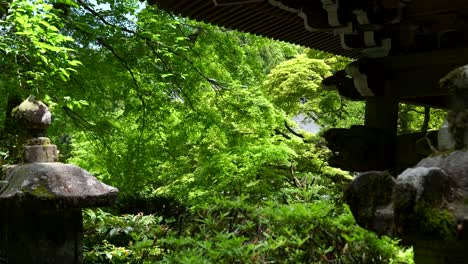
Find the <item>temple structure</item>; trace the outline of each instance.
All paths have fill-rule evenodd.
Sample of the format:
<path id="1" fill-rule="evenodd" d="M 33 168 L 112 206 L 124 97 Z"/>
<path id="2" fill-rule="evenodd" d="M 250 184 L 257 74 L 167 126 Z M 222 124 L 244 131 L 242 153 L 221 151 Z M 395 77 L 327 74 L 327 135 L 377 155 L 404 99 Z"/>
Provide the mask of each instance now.
<path id="1" fill-rule="evenodd" d="M 468 6 L 464 0 L 429 1 L 402 0 L 180 0 L 149 0 L 149 4 L 154 4 L 175 14 L 217 25 L 292 43 L 356 59 L 351 64 L 322 81 L 323 89 L 335 89 L 346 98 L 366 101 L 365 124 L 347 129 L 331 129 L 324 134 L 334 155 L 329 160 L 330 165 L 351 171 L 366 172 L 355 179 L 347 191 L 346 196 L 357 222 L 362 226 L 381 234 L 397 235 L 415 247 L 415 259 L 417 263 L 464 263 L 468 259 L 466 227 L 468 223 L 467 190 L 468 175 L 467 158 L 468 104 L 468 68 L 462 66 L 468 63 Z M 397 135 L 398 107 L 400 102 L 450 110 L 447 125 L 449 141 L 438 142 L 437 131 L 421 134 Z M 434 148 L 441 147 L 434 155 Z M 451 146 L 457 150 L 450 153 Z"/>

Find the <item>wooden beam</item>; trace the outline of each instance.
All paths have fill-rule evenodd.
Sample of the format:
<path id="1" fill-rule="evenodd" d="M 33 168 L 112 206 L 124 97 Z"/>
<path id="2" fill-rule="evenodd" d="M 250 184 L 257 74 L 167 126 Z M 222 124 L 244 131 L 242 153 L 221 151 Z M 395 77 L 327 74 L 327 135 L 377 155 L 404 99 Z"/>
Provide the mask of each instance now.
<path id="1" fill-rule="evenodd" d="M 430 108 L 447 109 L 449 108 L 449 96 L 428 96 L 426 97 L 416 97 L 408 98 L 401 100 L 401 102 L 414 105 L 432 107 Z"/>
<path id="2" fill-rule="evenodd" d="M 448 91 L 439 87 L 439 80 L 452 70 L 458 67 L 468 64 L 468 49 L 454 49 L 449 50 L 408 55 L 393 56 L 377 59 L 375 61 L 381 64 L 385 73 L 385 77 L 391 89 L 387 90 L 385 96 L 393 97 L 402 100 L 415 97 L 444 96 L 448 94 Z"/>

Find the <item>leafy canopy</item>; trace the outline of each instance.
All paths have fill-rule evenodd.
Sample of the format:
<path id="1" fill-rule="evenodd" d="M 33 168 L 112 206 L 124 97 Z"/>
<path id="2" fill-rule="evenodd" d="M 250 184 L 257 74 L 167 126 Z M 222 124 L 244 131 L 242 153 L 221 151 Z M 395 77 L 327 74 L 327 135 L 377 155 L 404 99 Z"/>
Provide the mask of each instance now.
<path id="1" fill-rule="evenodd" d="M 2 127 L 0 146 L 5 161 L 21 145 L 17 132 L 10 127 L 9 109 L 17 98 L 33 93 L 48 103 L 56 120 L 48 133 L 61 150 L 62 160 L 84 167 L 106 183 L 120 187 L 121 199 L 113 212 L 85 211 L 86 261 L 105 263 L 159 261 L 169 263 L 218 262 L 314 262 L 349 261 L 359 263 L 389 263 L 398 259 L 399 249 L 389 238 L 380 239 L 357 226 L 340 199 L 342 186 L 351 178 L 348 173 L 329 167 L 326 162 L 328 152 L 320 138 L 294 127 L 291 117 L 303 112 L 322 126 L 348 126 L 362 121 L 362 104 L 346 102 L 335 93 L 320 90 L 320 80 L 346 64 L 347 60 L 318 52 L 173 16 L 155 6 L 148 6 L 137 1 L 69 1 L 52 4 L 40 1 L 16 0 L 3 12 L 0 37 L 1 67 L 0 87 L 7 95 L 0 103 Z M 118 212 L 132 209 L 144 211 L 148 208 L 161 208 L 158 215 L 119 215 Z M 173 201 L 179 206 L 157 204 L 161 197 Z M 138 206 L 140 202 L 149 206 Z"/>

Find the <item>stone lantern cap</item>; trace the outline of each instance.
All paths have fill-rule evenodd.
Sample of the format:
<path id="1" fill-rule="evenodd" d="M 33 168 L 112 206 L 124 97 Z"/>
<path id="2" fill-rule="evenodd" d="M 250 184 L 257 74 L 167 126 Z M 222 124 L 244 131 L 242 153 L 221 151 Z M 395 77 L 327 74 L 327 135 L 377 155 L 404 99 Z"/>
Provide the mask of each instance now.
<path id="1" fill-rule="evenodd" d="M 85 170 L 77 166 L 55 162 L 47 163 L 31 163 L 20 165 L 14 165 L 7 168 L 4 172 L 2 178 L 6 182 L 6 186 L 2 189 L 0 184 L 0 205 L 4 202 L 12 202 L 16 203 L 40 201 L 52 201 L 63 206 L 80 208 L 106 206 L 112 204 L 117 197 L 118 190 L 101 182 Z"/>
<path id="2" fill-rule="evenodd" d="M 107 185 L 101 182 L 87 171 L 77 166 L 56 162 L 58 158 L 57 149 L 45 135 L 47 129 L 51 122 L 51 115 L 46 105 L 31 96 L 13 111 L 13 115 L 17 120 L 18 124 L 27 130 L 30 138 L 26 140 L 24 148 L 23 164 L 4 167 L 0 177 L 0 206 L 5 203 L 12 204 L 34 204 L 38 202 L 43 203 L 50 200 L 55 205 L 70 208 L 78 208 L 107 206 L 116 201 L 118 189 Z"/>

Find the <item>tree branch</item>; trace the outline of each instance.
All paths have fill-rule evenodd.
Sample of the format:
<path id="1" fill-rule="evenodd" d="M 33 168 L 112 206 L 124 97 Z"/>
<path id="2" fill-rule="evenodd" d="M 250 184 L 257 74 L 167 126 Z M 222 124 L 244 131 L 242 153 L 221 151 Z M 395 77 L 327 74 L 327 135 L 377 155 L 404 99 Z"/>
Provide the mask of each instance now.
<path id="1" fill-rule="evenodd" d="M 280 135 L 287 139 L 291 139 L 292 138 L 288 135 L 282 132 L 278 129 L 273 130 L 275 131 L 275 133 Z"/>
<path id="2" fill-rule="evenodd" d="M 77 0 L 84 8 L 94 16 L 98 18 L 103 24 L 116 28 L 118 28 L 127 33 L 129 33 L 145 41 L 146 44 L 151 48 L 153 52 L 163 64 L 165 68 L 168 72 L 175 73 L 168 65 L 160 54 L 156 50 L 152 44 L 152 40 L 149 38 L 141 35 L 137 32 L 133 30 L 120 26 L 115 25 L 109 22 L 97 12 L 82 0 Z M 168 46 L 161 44 L 163 43 L 157 43 L 167 49 L 168 51 L 181 58 L 188 63 L 192 69 L 204 79 L 209 82 L 210 79 L 202 73 L 199 69 L 194 66 L 193 62 L 184 56 L 173 50 Z M 184 95 L 188 101 L 191 108 L 194 110 L 194 108 L 189 96 L 185 92 L 177 82 L 176 86 L 180 92 Z"/>
<path id="3" fill-rule="evenodd" d="M 428 129 L 431 115 L 430 117 L 430 107 L 425 106 L 427 107 L 424 108 L 424 119 L 423 124 L 421 128 L 421 132 L 426 132 Z"/>
<path id="4" fill-rule="evenodd" d="M 305 139 L 305 136 L 295 131 L 289 126 L 286 120 L 285 119 L 284 124 L 285 126 L 288 131 L 294 135 L 301 138 L 302 139 L 304 143 L 310 143 L 309 141 Z"/>
<path id="5" fill-rule="evenodd" d="M 147 113 L 146 102 L 144 98 L 141 94 L 141 88 L 139 85 L 134 73 L 130 67 L 129 66 L 126 60 L 124 59 L 119 55 L 118 55 L 111 45 L 107 43 L 101 38 L 97 38 L 98 43 L 104 47 L 108 50 L 117 58 L 120 63 L 129 73 L 130 74 L 134 84 L 136 88 L 136 94 L 140 101 L 142 105 L 142 110 L 141 123 L 138 140 L 137 141 L 137 153 L 136 158 L 138 159 L 140 155 L 141 144 L 143 137 L 144 131 L 146 127 L 146 117 Z"/>

